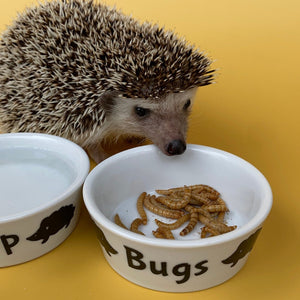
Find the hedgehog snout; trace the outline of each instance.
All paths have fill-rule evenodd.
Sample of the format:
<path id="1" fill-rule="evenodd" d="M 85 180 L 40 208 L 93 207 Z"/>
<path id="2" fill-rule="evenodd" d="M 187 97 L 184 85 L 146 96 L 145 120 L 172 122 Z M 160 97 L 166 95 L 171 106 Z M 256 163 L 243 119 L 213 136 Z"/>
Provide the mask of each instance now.
<path id="1" fill-rule="evenodd" d="M 166 145 L 165 148 L 166 152 L 170 155 L 179 155 L 183 153 L 186 149 L 186 145 L 185 141 L 183 141 L 179 139 L 175 139 Z"/>

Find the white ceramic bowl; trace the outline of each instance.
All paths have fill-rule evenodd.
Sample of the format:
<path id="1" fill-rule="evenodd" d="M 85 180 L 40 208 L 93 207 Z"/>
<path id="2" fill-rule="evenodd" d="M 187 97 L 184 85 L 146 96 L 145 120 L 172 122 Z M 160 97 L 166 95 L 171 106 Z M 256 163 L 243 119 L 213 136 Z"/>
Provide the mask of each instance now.
<path id="1" fill-rule="evenodd" d="M 84 150 L 74 143 L 62 138 L 45 134 L 17 133 L 15 134 L 0 134 L 0 267 L 9 266 L 31 260 L 48 252 L 64 241 L 73 230 L 77 222 L 80 210 L 80 201 L 82 197 L 82 185 L 89 171 L 89 159 Z"/>
<path id="2" fill-rule="evenodd" d="M 264 176 L 253 166 L 241 158 L 226 152 L 212 148 L 189 144 L 186 151 L 183 155 L 170 157 L 164 155 L 154 146 L 149 145 L 136 148 L 122 152 L 109 158 L 96 166 L 88 176 L 84 184 L 83 191 L 84 201 L 88 210 L 98 229 L 98 239 L 100 240 L 105 258 L 114 270 L 127 279 L 139 285 L 155 290 L 175 292 L 184 292 L 202 290 L 219 284 L 227 280 L 237 273 L 245 263 L 263 223 L 270 211 L 272 204 L 272 194 L 270 186 Z M 238 225 L 237 230 L 221 235 L 200 240 L 198 228 L 181 240 L 173 240 L 157 239 L 152 236 L 152 230 L 156 228 L 153 221 L 157 216 L 147 212 L 149 220 L 148 225 L 142 225 L 138 228 L 147 235 L 144 236 L 134 233 L 120 227 L 113 222 L 114 216 L 117 212 L 127 227 L 138 215 L 136 207 L 136 200 L 140 193 L 144 191 L 151 193 L 157 189 L 161 189 L 192 184 L 206 184 L 218 189 L 230 210 L 227 220 L 228 224 Z M 174 236 L 179 236 L 174 230 Z"/>

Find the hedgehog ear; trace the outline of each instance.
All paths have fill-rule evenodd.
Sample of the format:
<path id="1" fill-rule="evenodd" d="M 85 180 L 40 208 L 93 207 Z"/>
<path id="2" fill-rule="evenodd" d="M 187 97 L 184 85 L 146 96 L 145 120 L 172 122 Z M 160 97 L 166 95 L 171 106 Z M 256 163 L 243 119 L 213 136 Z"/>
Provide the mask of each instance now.
<path id="1" fill-rule="evenodd" d="M 120 96 L 120 92 L 116 91 L 105 91 L 101 96 L 101 105 L 105 111 L 110 111 L 114 105 L 115 103 L 115 99 Z"/>

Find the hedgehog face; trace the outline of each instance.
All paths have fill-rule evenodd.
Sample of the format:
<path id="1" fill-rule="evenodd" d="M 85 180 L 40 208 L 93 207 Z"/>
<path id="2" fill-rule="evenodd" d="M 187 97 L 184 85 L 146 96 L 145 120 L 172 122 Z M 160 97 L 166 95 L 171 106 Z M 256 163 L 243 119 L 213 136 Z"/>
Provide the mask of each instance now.
<path id="1" fill-rule="evenodd" d="M 128 135 L 144 137 L 152 141 L 161 151 L 167 155 L 173 155 L 182 154 L 186 148 L 186 135 L 188 124 L 188 118 L 193 102 L 196 88 L 180 93 L 172 93 L 161 99 L 143 99 L 121 98 L 116 99 L 112 110 L 108 117 L 107 121 L 111 128 L 115 129 L 118 135 Z"/>

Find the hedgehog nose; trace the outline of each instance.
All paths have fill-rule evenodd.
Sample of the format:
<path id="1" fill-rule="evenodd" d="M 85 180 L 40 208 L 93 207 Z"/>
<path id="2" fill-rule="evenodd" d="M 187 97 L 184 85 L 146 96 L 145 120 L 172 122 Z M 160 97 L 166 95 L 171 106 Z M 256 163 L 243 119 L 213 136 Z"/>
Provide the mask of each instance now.
<path id="1" fill-rule="evenodd" d="M 173 155 L 178 155 L 183 153 L 186 149 L 186 145 L 184 141 L 180 140 L 174 140 L 167 144 L 167 145 L 166 149 L 168 154 Z"/>

